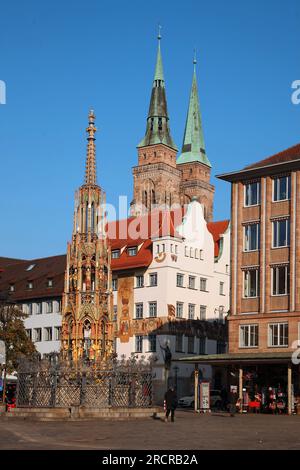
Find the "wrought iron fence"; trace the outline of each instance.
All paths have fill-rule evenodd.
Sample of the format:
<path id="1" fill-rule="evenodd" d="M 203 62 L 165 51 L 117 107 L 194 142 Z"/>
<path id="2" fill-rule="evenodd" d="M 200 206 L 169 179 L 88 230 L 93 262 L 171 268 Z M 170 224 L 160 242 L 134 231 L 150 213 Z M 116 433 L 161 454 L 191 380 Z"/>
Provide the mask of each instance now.
<path id="1" fill-rule="evenodd" d="M 46 359 L 40 360 L 36 358 L 29 360 L 24 360 L 20 363 L 18 371 L 17 400 L 17 407 L 62 407 L 81 406 L 99 408 L 118 407 L 144 408 L 152 406 L 153 400 L 153 382 L 152 363 L 143 359 L 138 360 L 134 357 L 128 360 L 123 359 L 119 361 L 114 360 L 103 362 L 90 362 L 82 361 L 72 362 L 61 358 L 57 355 L 51 355 Z"/>

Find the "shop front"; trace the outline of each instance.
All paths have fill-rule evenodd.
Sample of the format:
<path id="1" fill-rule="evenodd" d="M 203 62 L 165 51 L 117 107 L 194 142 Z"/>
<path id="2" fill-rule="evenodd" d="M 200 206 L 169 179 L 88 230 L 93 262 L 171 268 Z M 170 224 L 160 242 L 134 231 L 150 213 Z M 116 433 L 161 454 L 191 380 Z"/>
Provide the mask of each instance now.
<path id="1" fill-rule="evenodd" d="M 213 370 L 219 373 L 220 369 L 224 371 L 223 377 L 225 377 L 222 387 L 225 397 L 229 395 L 230 391 L 234 388 L 237 392 L 237 410 L 242 413 L 259 412 L 275 414 L 292 414 L 300 411 L 300 372 L 299 365 L 292 364 L 292 357 L 291 353 L 282 353 L 266 354 L 259 353 L 255 354 L 228 354 L 197 356 L 179 359 L 180 362 L 193 363 L 195 368 L 195 381 L 194 385 L 195 395 L 195 410 L 199 410 L 199 368 L 205 364 L 212 366 Z"/>

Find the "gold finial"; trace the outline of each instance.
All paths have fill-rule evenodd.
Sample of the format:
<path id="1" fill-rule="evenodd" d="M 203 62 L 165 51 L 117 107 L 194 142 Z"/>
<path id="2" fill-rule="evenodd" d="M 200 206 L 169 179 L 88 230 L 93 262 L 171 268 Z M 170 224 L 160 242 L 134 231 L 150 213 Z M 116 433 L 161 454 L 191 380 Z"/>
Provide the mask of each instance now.
<path id="1" fill-rule="evenodd" d="M 88 142 L 87 149 L 86 165 L 85 180 L 85 184 L 96 184 L 96 164 L 95 145 L 94 140 L 95 142 L 95 134 L 98 129 L 94 126 L 96 117 L 92 108 L 89 113 L 88 120 L 89 125 L 86 130 L 87 134 L 88 134 L 87 138 Z"/>
<path id="2" fill-rule="evenodd" d="M 161 34 L 161 28 L 162 28 L 160 24 L 158 26 L 158 37 L 157 37 L 159 41 L 160 41 L 162 37 Z"/>

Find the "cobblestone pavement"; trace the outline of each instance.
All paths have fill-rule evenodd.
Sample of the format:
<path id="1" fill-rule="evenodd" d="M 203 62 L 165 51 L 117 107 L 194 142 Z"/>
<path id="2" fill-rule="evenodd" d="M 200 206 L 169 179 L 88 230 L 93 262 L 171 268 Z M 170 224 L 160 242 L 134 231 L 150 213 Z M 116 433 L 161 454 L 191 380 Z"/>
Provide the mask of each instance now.
<path id="1" fill-rule="evenodd" d="M 198 415 L 190 411 L 178 411 L 175 423 L 167 423 L 158 419 L 145 419 L 126 421 L 113 421 L 41 422 L 16 419 L 0 419 L 0 449 L 76 449 L 80 450 L 105 449 L 182 450 L 193 449 L 197 450 L 232 449 L 296 449 L 300 450 L 300 416 L 244 415 L 237 415 L 233 418 L 225 414 Z"/>

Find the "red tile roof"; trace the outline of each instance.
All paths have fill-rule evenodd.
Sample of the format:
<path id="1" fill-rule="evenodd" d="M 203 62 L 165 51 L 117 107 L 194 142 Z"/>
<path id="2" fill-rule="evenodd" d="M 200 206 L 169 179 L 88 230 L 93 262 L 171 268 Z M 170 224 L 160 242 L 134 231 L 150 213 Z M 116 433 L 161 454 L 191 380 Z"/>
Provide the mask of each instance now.
<path id="1" fill-rule="evenodd" d="M 64 281 L 64 274 L 66 263 L 66 255 L 59 255 L 56 256 L 27 261 L 17 262 L 18 263 L 6 266 L 2 273 L 0 273 L 0 292 L 7 292 L 10 285 L 14 285 L 14 292 L 11 293 L 12 300 L 29 299 L 33 298 L 52 297 L 62 296 Z M 47 287 L 47 279 L 50 278 L 53 280 L 53 287 Z M 28 281 L 33 281 L 33 286 L 32 290 L 27 288 Z M 29 271 L 26 269 L 31 265 L 35 266 Z"/>
<path id="2" fill-rule="evenodd" d="M 224 220 L 222 221 L 212 222 L 207 224 L 207 227 L 211 234 L 212 234 L 214 242 L 214 256 L 217 257 L 219 256 L 220 246 L 221 235 L 225 233 L 228 228 L 230 221 L 228 220 Z"/>
<path id="3" fill-rule="evenodd" d="M 250 165 L 245 167 L 244 170 L 253 169 L 277 164 L 289 162 L 291 161 L 300 159 L 300 144 L 296 145 L 267 158 Z"/>
<path id="4" fill-rule="evenodd" d="M 10 265 L 24 262 L 26 260 L 16 259 L 14 258 L 0 257 L 0 270 Z"/>
<path id="5" fill-rule="evenodd" d="M 112 259 L 112 271 L 118 271 L 149 267 L 153 258 L 151 237 L 172 236 L 181 237 L 176 232 L 174 227 L 181 224 L 183 213 L 181 209 L 178 213 L 163 213 L 157 218 L 153 215 L 149 215 L 121 220 L 108 223 L 107 227 L 109 242 L 112 250 L 120 249 L 120 257 Z M 0 292 L 7 292 L 10 285 L 14 285 L 15 291 L 11 293 L 11 298 L 16 301 L 61 296 L 64 288 L 64 274 L 66 266 L 66 255 L 61 255 L 33 260 L 17 260 L 0 258 L 3 268 L 0 274 Z M 225 221 L 208 223 L 207 227 L 214 238 L 215 256 L 218 256 L 221 236 L 228 228 L 229 221 Z M 137 246 L 137 255 L 129 256 L 127 248 Z M 50 277 L 53 281 L 53 287 L 47 287 L 47 281 Z M 33 281 L 33 289 L 27 288 L 28 281 Z M 138 238 L 135 240 L 136 233 L 140 232 Z M 28 272 L 27 267 L 34 265 Z"/>

